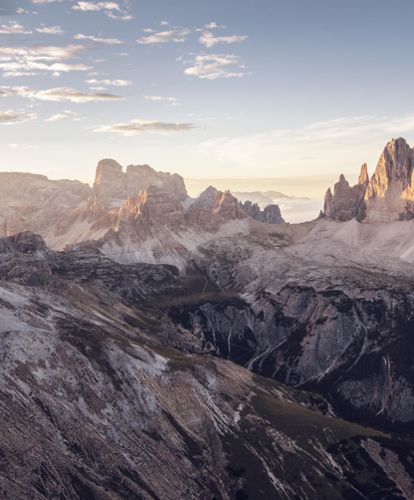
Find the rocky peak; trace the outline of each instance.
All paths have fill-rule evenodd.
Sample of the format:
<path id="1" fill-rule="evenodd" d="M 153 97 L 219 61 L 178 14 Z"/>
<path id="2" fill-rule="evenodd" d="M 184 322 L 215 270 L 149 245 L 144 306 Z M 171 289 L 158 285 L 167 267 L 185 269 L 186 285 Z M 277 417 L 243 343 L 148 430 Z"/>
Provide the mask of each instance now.
<path id="1" fill-rule="evenodd" d="M 184 211 L 182 205 L 171 192 L 165 191 L 156 186 L 150 186 L 147 190 L 141 191 L 135 196 L 130 196 L 119 209 L 117 227 L 121 221 L 127 221 L 131 222 L 138 219 L 140 224 L 150 226 L 155 224 L 170 227 L 176 227 L 184 225 Z"/>
<path id="2" fill-rule="evenodd" d="M 199 196 L 191 205 L 191 207 L 209 210 L 213 209 L 217 198 L 219 194 L 218 190 L 212 186 L 210 186 L 202 192 Z"/>
<path id="3" fill-rule="evenodd" d="M 102 202 L 109 202 L 115 199 L 123 199 L 125 191 L 125 182 L 124 173 L 121 165 L 114 160 L 110 159 L 104 159 L 99 162 L 97 166 L 94 187 L 94 192 L 97 199 Z"/>
<path id="4" fill-rule="evenodd" d="M 365 194 L 366 214 L 367 220 L 374 221 L 388 221 L 411 217 L 414 206 L 414 196 L 412 179 L 414 163 L 414 152 L 403 138 L 398 138 L 391 141 L 387 144 L 380 158 L 373 176 L 369 183 Z"/>
<path id="5" fill-rule="evenodd" d="M 359 176 L 358 181 L 358 185 L 367 187 L 367 186 L 369 182 L 368 167 L 366 163 L 363 163 L 361 167 Z"/>
<path id="6" fill-rule="evenodd" d="M 138 192 L 146 190 L 152 186 L 169 193 L 178 200 L 182 201 L 187 198 L 187 194 L 183 178 L 176 174 L 171 174 L 167 172 L 157 172 L 153 168 L 146 164 L 140 165 L 128 165 L 124 173 L 122 166 L 113 160 L 103 160 L 98 163 L 94 188 L 95 195 L 98 201 L 107 206 L 120 207 L 125 200 L 129 197 L 134 197 Z"/>
<path id="7" fill-rule="evenodd" d="M 368 175 L 367 164 L 362 165 L 357 185 L 351 186 L 343 174 L 340 175 L 339 180 L 334 187 L 334 192 L 329 188 L 325 196 L 324 207 L 324 216 L 340 221 L 350 220 L 356 217 L 361 218 L 364 212 L 364 206 L 363 201 L 366 188 L 368 181 Z"/>
<path id="8" fill-rule="evenodd" d="M 281 224 L 285 222 L 282 216 L 279 206 L 275 204 L 270 204 L 265 207 L 264 210 L 261 210 L 258 204 L 250 201 L 245 202 L 240 204 L 241 209 L 250 217 L 263 223 L 268 224 Z"/>
<path id="9" fill-rule="evenodd" d="M 219 192 L 216 198 L 215 203 L 213 210 L 213 214 L 219 214 L 223 217 L 229 220 L 234 219 L 241 219 L 246 217 L 243 211 L 240 207 L 238 200 L 233 196 L 229 190 L 223 192 Z"/>

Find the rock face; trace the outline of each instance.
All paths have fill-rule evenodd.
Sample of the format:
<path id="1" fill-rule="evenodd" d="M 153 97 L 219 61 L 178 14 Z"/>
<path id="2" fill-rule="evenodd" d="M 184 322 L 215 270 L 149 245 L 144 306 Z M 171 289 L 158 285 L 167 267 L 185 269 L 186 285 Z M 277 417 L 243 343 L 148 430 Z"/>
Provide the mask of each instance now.
<path id="1" fill-rule="evenodd" d="M 333 195 L 330 188 L 329 188 L 325 196 L 324 209 L 325 216 L 339 221 L 346 221 L 355 218 L 363 218 L 364 214 L 364 196 L 369 181 L 368 176 L 367 164 L 362 165 L 357 185 L 351 187 L 345 177 L 341 174 L 339 182 L 335 184 Z"/>
<path id="2" fill-rule="evenodd" d="M 410 218 L 413 218 L 414 198 L 414 186 L 412 177 L 414 165 L 414 152 L 403 138 L 399 138 L 388 143 L 379 161 L 375 172 L 369 184 L 365 194 L 366 214 L 367 220 L 372 221 L 386 221 Z"/>
<path id="3" fill-rule="evenodd" d="M 129 165 L 124 173 L 122 167 L 115 160 L 103 160 L 98 163 L 94 187 L 94 192 L 97 199 L 101 204 L 118 207 L 129 197 L 134 197 L 141 191 L 145 191 L 150 187 L 154 187 L 161 191 L 165 192 L 180 201 L 184 200 L 188 197 L 185 187 L 183 178 L 176 174 L 157 172 L 148 165 Z"/>
<path id="4" fill-rule="evenodd" d="M 162 316 L 166 303 L 187 287 L 171 267 L 140 264 L 122 266 L 104 257 L 92 243 L 61 253 L 51 252 L 36 235 L 26 234 L 12 239 L 0 240 L 0 260 L 2 265 L 29 270 L 35 260 L 44 263 L 39 282 L 25 282 L 15 273 L 0 276 L 0 340 L 2 356 L 0 375 L 0 448 L 5 453 L 0 465 L 0 496 L 6 500 L 19 498 L 114 499 L 147 499 L 220 498 L 227 500 L 238 498 L 301 498 L 305 500 L 320 498 L 379 498 L 385 490 L 389 498 L 413 498 L 413 475 L 409 465 L 414 459 L 412 439 L 380 432 L 335 418 L 328 403 L 321 397 L 285 387 L 271 380 L 266 380 L 237 365 L 200 353 L 188 354 L 168 346 L 169 339 L 178 338 L 185 344 L 185 332 Z M 191 336 L 193 351 L 198 347 Z"/>
<path id="5" fill-rule="evenodd" d="M 333 195 L 329 188 L 325 197 L 324 213 L 326 217 L 341 221 L 346 221 L 355 218 L 369 222 L 386 222 L 411 219 L 414 217 L 414 184 L 413 180 L 414 160 L 414 151 L 402 137 L 391 141 L 387 144 L 380 158 L 372 178 L 369 181 L 366 165 L 363 165 L 358 183 L 351 188 L 343 175 L 335 186 Z"/>
<path id="6" fill-rule="evenodd" d="M 285 223 L 278 205 L 272 204 L 267 205 L 262 211 L 258 204 L 247 201 L 243 203 L 240 202 L 240 206 L 245 213 L 250 217 L 263 223 L 268 224 L 280 224 Z"/>

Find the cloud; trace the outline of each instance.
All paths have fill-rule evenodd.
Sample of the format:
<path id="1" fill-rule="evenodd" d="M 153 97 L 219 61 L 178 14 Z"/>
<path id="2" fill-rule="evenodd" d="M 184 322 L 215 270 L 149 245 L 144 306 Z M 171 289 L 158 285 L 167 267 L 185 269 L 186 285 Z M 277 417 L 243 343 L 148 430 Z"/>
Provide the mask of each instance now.
<path id="1" fill-rule="evenodd" d="M 109 132 L 120 133 L 126 136 L 132 136 L 146 132 L 166 134 L 165 133 L 188 131 L 196 128 L 196 125 L 192 123 L 172 123 L 157 121 L 151 121 L 139 119 L 134 119 L 129 122 L 116 124 L 108 126 L 102 126 L 96 129 L 95 132 Z"/>
<path id="2" fill-rule="evenodd" d="M 218 55 L 212 54 L 210 55 L 197 55 L 194 60 L 191 67 L 185 69 L 184 74 L 191 76 L 195 76 L 201 79 L 215 80 L 219 78 L 240 78 L 249 74 L 246 70 L 245 66 L 240 63 L 240 58 L 234 55 Z"/>
<path id="3" fill-rule="evenodd" d="M 169 103 L 174 106 L 177 106 L 179 103 L 177 98 L 168 96 L 162 96 L 148 95 L 144 95 L 144 99 L 147 100 L 155 102 L 165 102 Z"/>
<path id="4" fill-rule="evenodd" d="M 31 0 L 31 3 L 36 4 L 43 4 L 56 3 L 60 3 L 64 0 Z"/>
<path id="5" fill-rule="evenodd" d="M 25 29 L 23 26 L 16 22 L 9 22 L 8 24 L 4 24 L 0 26 L 0 35 L 21 34 L 30 34 L 33 32 L 32 31 Z"/>
<path id="6" fill-rule="evenodd" d="M 109 86 L 124 87 L 129 86 L 133 84 L 133 82 L 128 80 L 116 79 L 112 80 L 108 79 L 99 80 L 95 79 L 90 79 L 85 81 L 88 85 L 99 86 Z"/>
<path id="7" fill-rule="evenodd" d="M 39 72 L 45 73 L 50 72 L 57 74 L 62 72 L 79 71 L 85 71 L 91 69 L 91 67 L 83 64 L 71 64 L 62 62 L 75 57 L 86 48 L 81 45 L 69 45 L 67 46 L 0 46 L 0 68 L 8 76 L 17 76 L 35 74 Z"/>
<path id="8" fill-rule="evenodd" d="M 30 113 L 15 111 L 8 111 L 0 111 L 0 124 L 5 125 L 15 124 L 22 123 L 35 120 L 37 119 L 37 113 Z"/>
<path id="9" fill-rule="evenodd" d="M 91 35 L 78 34 L 73 37 L 73 38 L 77 40 L 87 40 L 92 41 L 96 43 L 100 43 L 110 45 L 119 45 L 125 43 L 120 40 L 116 38 L 102 38 Z"/>
<path id="10" fill-rule="evenodd" d="M 208 23 L 210 24 L 205 25 L 205 29 L 206 28 L 210 30 L 215 29 L 223 29 L 227 27 L 223 25 L 221 25 L 217 24 L 219 23 L 213 22 Z"/>
<path id="11" fill-rule="evenodd" d="M 208 48 L 210 48 L 218 44 L 228 44 L 239 43 L 247 39 L 249 37 L 242 35 L 220 36 L 216 36 L 210 31 L 206 31 L 200 36 L 199 41 L 200 43 Z"/>
<path id="12" fill-rule="evenodd" d="M 5 57 L 12 58 L 29 58 L 32 60 L 41 60 L 45 61 L 58 60 L 64 60 L 76 57 L 79 53 L 85 49 L 85 47 L 81 45 L 70 45 L 66 46 L 0 46 L 0 59 Z"/>
<path id="13" fill-rule="evenodd" d="M 121 11 L 119 4 L 117 2 L 103 1 L 98 2 L 84 1 L 77 1 L 76 5 L 71 6 L 73 10 L 77 10 L 90 12 L 103 11 Z"/>
<path id="14" fill-rule="evenodd" d="M 60 102 L 86 103 L 93 102 L 118 101 L 124 98 L 121 96 L 105 93 L 85 92 L 69 87 L 61 87 L 42 90 L 34 90 L 27 87 L 0 87 L 0 97 L 21 97 L 43 101 Z"/>
<path id="15" fill-rule="evenodd" d="M 78 113 L 72 111 L 66 110 L 61 113 L 59 113 L 52 115 L 46 119 L 45 118 L 45 122 L 53 122 L 60 121 L 71 118 L 76 118 L 79 116 Z"/>
<path id="16" fill-rule="evenodd" d="M 380 150 L 391 137 L 397 137 L 404 135 L 414 136 L 414 114 L 400 117 L 370 116 L 343 117 L 311 124 L 297 128 L 275 129 L 263 133 L 232 137 L 220 137 L 206 141 L 199 145 L 198 150 L 211 157 L 211 161 L 217 161 L 229 168 L 229 176 L 232 171 L 239 176 L 249 174 L 253 166 L 260 167 L 261 176 L 277 177 L 285 175 L 313 175 L 336 171 L 350 172 L 365 161 L 374 167 Z"/>
<path id="17" fill-rule="evenodd" d="M 170 30 L 151 33 L 150 35 L 137 39 L 137 43 L 145 45 L 154 44 L 161 44 L 173 42 L 176 43 L 181 43 L 185 41 L 187 37 L 191 32 L 191 30 L 184 28 L 178 28 Z"/>
<path id="18" fill-rule="evenodd" d="M 118 2 L 104 1 L 92 2 L 94 1 L 79 1 L 71 7 L 74 10 L 86 12 L 102 12 L 109 17 L 113 19 L 125 21 L 129 21 L 134 17 L 127 12 L 127 11 L 121 8 Z"/>
<path id="19" fill-rule="evenodd" d="M 64 31 L 60 26 L 53 26 L 49 27 L 43 26 L 41 28 L 37 28 L 36 31 L 43 34 L 56 35 L 61 35 L 65 32 Z"/>

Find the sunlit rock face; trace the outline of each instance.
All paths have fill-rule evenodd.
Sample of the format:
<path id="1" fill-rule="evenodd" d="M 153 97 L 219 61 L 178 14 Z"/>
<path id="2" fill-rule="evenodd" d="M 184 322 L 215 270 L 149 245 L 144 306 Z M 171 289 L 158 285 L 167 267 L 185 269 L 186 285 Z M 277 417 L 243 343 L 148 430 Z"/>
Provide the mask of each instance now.
<path id="1" fill-rule="evenodd" d="M 103 204 L 115 207 L 120 206 L 129 196 L 136 196 L 138 192 L 147 190 L 151 185 L 174 196 L 177 200 L 182 201 L 187 198 L 187 194 L 183 179 L 180 175 L 161 172 L 157 172 L 148 165 L 129 165 L 124 173 L 122 167 L 114 160 L 107 159 L 99 162 L 97 167 L 94 188 L 94 192 L 97 200 Z"/>
<path id="2" fill-rule="evenodd" d="M 402 137 L 391 141 L 387 144 L 380 158 L 373 176 L 369 181 L 366 164 L 362 166 L 358 182 L 355 186 L 351 187 L 342 174 L 339 181 L 334 187 L 334 193 L 329 189 L 325 195 L 324 213 L 326 217 L 341 221 L 346 221 L 355 218 L 369 222 L 387 222 L 414 218 L 414 181 L 413 177 L 414 159 L 414 151 Z"/>
<path id="3" fill-rule="evenodd" d="M 369 183 L 365 194 L 366 214 L 367 221 L 388 221 L 408 218 L 412 218 L 414 203 L 413 178 L 414 152 L 403 138 L 399 138 L 388 143 L 381 156 L 374 174 Z"/>
<path id="4" fill-rule="evenodd" d="M 367 165 L 363 163 L 357 184 L 351 187 L 342 173 L 338 181 L 335 185 L 333 195 L 330 187 L 325 195 L 324 210 L 325 216 L 339 221 L 346 221 L 363 215 L 364 211 L 363 201 L 366 188 L 368 184 L 368 174 Z"/>

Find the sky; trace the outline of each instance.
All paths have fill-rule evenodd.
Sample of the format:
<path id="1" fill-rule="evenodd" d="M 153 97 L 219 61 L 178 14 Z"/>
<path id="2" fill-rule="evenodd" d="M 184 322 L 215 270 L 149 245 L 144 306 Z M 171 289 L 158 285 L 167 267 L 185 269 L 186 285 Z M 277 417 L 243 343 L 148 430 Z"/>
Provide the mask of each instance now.
<path id="1" fill-rule="evenodd" d="M 29 171 L 55 178 L 75 178 L 91 183 L 98 160 L 112 157 L 123 165 L 148 163 L 158 170 L 177 172 L 188 178 L 298 178 L 298 195 L 306 195 L 306 179 L 331 177 L 342 172 L 356 177 L 361 163 L 368 162 L 371 173 L 386 142 L 399 135 L 414 143 L 414 111 L 412 103 L 414 68 L 412 62 L 414 2 L 408 0 L 381 1 L 377 0 L 131 0 L 99 1 L 47 0 L 0 0 L 0 171 Z"/>

